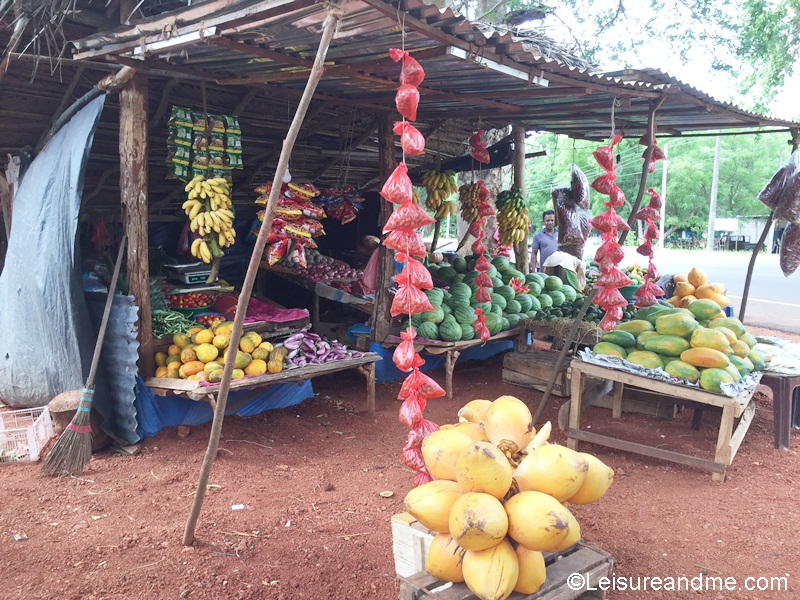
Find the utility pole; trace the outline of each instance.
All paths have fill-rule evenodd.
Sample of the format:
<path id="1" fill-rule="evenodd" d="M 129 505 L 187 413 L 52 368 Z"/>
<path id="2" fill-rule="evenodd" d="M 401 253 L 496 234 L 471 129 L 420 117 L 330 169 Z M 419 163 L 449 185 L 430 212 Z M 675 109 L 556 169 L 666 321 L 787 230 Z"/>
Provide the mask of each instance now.
<path id="1" fill-rule="evenodd" d="M 665 159 L 662 163 L 662 176 L 661 193 L 662 203 L 660 211 L 659 237 L 658 248 L 663 250 L 665 241 L 664 239 L 665 225 L 665 208 L 667 196 L 666 184 L 667 185 L 668 146 L 665 144 L 663 148 Z"/>
<path id="2" fill-rule="evenodd" d="M 710 206 L 707 236 L 707 251 L 714 251 L 715 222 L 718 190 L 719 168 L 721 152 L 721 137 L 719 134 L 716 139 L 716 144 L 713 169 L 711 193 Z"/>

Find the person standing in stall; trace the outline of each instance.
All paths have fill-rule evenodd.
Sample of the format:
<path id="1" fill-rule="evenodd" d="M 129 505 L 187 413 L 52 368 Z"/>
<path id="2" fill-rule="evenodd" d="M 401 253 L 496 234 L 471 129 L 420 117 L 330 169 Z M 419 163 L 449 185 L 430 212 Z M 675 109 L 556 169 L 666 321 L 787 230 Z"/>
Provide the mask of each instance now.
<path id="1" fill-rule="evenodd" d="M 533 236 L 531 247 L 530 272 L 542 272 L 544 263 L 550 255 L 554 253 L 558 247 L 558 231 L 555 225 L 555 212 L 552 210 L 545 210 L 542 216 L 544 228 Z"/>

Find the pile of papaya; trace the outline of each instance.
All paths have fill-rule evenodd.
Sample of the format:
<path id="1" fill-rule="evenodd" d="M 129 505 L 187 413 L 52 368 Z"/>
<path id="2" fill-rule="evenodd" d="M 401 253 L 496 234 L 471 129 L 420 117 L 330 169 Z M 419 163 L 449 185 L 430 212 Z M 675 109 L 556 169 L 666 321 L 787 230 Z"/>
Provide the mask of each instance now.
<path id="1" fill-rule="evenodd" d="M 722 310 L 730 304 L 730 300 L 725 294 L 726 289 L 724 283 L 710 283 L 706 274 L 702 269 L 695 267 L 687 274 L 679 274 L 672 277 L 675 285 L 675 294 L 667 300 L 673 307 L 687 308 L 689 304 L 699 299 L 706 299 L 713 300 Z"/>
<path id="2" fill-rule="evenodd" d="M 720 393 L 722 384 L 738 382 L 744 375 L 764 368 L 764 356 L 755 348 L 756 340 L 738 319 L 726 316 L 715 300 L 704 298 L 689 302 L 686 308 L 677 308 L 665 302 L 637 310 L 634 320 L 618 324 L 615 329 L 603 335 L 602 342 L 597 343 L 592 350 L 597 354 L 618 356 L 631 363 L 653 369 L 663 369 L 673 378 L 699 384 L 704 390 Z"/>

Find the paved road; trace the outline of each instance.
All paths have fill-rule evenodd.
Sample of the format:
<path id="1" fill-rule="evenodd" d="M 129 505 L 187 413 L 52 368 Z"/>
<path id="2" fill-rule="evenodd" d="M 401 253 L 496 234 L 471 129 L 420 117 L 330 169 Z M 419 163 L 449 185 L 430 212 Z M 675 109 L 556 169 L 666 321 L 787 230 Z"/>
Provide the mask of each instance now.
<path id="1" fill-rule="evenodd" d="M 751 284 L 746 311 L 746 323 L 794 333 L 800 333 L 800 271 L 787 279 L 781 271 L 777 254 L 760 254 L 757 259 Z M 703 267 L 712 282 L 724 282 L 736 314 L 739 314 L 746 273 L 751 254 L 747 252 L 717 252 L 668 250 L 656 250 L 656 263 L 663 274 L 670 273 L 685 273 L 695 266 Z M 646 265 L 646 259 L 636 254 L 633 248 L 626 248 L 626 258 L 623 265 L 635 262 Z"/>

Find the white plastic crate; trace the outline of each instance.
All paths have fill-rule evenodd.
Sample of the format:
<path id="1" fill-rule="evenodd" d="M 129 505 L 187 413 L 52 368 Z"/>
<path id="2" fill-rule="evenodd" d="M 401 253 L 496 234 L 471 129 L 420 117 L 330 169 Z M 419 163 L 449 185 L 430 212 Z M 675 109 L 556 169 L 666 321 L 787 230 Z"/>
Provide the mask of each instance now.
<path id="1" fill-rule="evenodd" d="M 0 412 L 0 464 L 22 461 L 37 461 L 44 447 L 54 434 L 52 421 L 48 408 L 42 407 Z"/>

